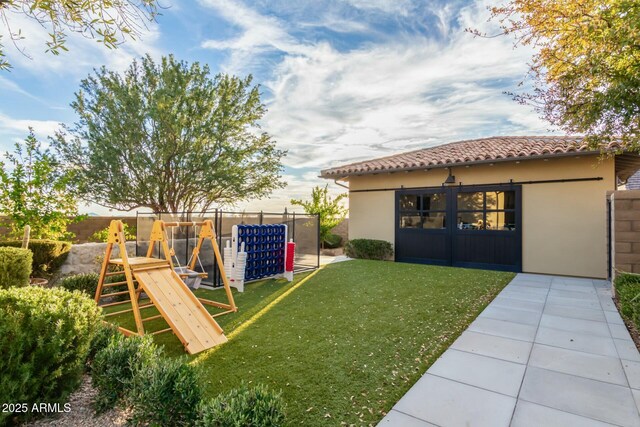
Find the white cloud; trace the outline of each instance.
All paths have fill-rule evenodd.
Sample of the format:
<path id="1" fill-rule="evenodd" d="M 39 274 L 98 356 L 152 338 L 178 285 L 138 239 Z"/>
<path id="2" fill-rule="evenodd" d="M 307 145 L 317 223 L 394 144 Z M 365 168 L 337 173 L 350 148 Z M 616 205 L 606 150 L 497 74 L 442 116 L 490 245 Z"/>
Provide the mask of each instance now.
<path id="1" fill-rule="evenodd" d="M 413 3 L 409 0 L 342 0 L 346 3 L 359 9 L 370 10 L 376 10 L 387 13 L 407 16 L 413 8 Z"/>
<path id="2" fill-rule="evenodd" d="M 349 20 L 339 16 L 329 10 L 324 16 L 318 17 L 312 21 L 305 21 L 297 23 L 297 26 L 302 29 L 307 28 L 325 28 L 338 33 L 371 33 L 376 32 L 376 29 L 371 27 L 368 23 L 360 21 Z"/>
<path id="3" fill-rule="evenodd" d="M 202 48 L 231 51 L 231 61 L 226 67 L 229 72 L 234 72 L 244 67 L 249 62 L 253 61 L 258 53 L 276 51 L 284 52 L 290 54 L 304 54 L 309 48 L 298 42 L 284 30 L 285 25 L 276 18 L 262 15 L 240 2 L 231 0 L 199 0 L 202 4 L 217 11 L 223 18 L 241 29 L 241 34 L 233 38 L 221 40 L 208 39 L 202 42 Z"/>
<path id="4" fill-rule="evenodd" d="M 531 51 L 525 48 L 513 49 L 512 40 L 504 37 L 488 39 L 475 37 L 463 30 L 468 27 L 495 33 L 495 24 L 487 21 L 489 0 L 482 0 L 458 10 L 447 3 L 439 5 L 433 3 L 421 14 L 430 14 L 430 19 L 407 20 L 409 27 L 432 25 L 431 37 L 419 32 L 402 32 L 394 38 L 386 37 L 384 42 L 366 44 L 350 51 L 339 51 L 326 41 L 311 43 L 293 38 L 289 31 L 301 25 L 283 23 L 274 17 L 262 15 L 237 0 L 200 0 L 241 29 L 239 36 L 224 40 L 209 40 L 202 46 L 230 50 L 232 59 L 228 65 L 231 72 L 250 68 L 260 61 L 274 61 L 266 52 L 278 51 L 282 53 L 271 71 L 271 79 L 263 84 L 268 90 L 268 112 L 264 119 L 264 127 L 289 153 L 284 164 L 293 168 L 321 168 L 352 161 L 375 157 L 455 140 L 498 134 L 544 133 L 548 128 L 529 107 L 518 105 L 502 92 L 516 89 L 516 83 L 525 76 Z M 404 16 L 416 7 L 409 1 L 385 1 L 343 0 L 355 7 Z M 314 25 L 330 22 L 330 11 Z"/>
<path id="5" fill-rule="evenodd" d="M 16 83 L 0 75 L 0 88 L 7 91 L 11 91 L 21 95 L 26 96 L 30 98 L 38 100 L 38 98 L 34 96 L 25 90 Z"/>
<path id="6" fill-rule="evenodd" d="M 49 136 L 54 134 L 59 127 L 59 122 L 50 120 L 15 119 L 0 112 L 0 134 L 4 133 L 14 135 L 22 139 L 27 136 L 29 127 L 32 127 L 36 136 L 43 141 Z"/>
<path id="7" fill-rule="evenodd" d="M 545 133 L 547 127 L 530 108 L 516 104 L 502 91 L 515 89 L 515 84 L 524 77 L 531 52 L 523 48 L 514 50 L 510 38 L 487 39 L 475 38 L 461 29 L 475 24 L 487 25 L 484 4 L 478 4 L 458 12 L 456 25 L 442 24 L 438 27 L 449 34 L 444 40 L 415 36 L 346 52 L 339 52 L 326 43 L 320 43 L 304 55 L 288 56 L 275 68 L 273 79 L 265 84 L 273 94 L 265 120 L 265 129 L 290 151 L 285 163 L 292 167 L 312 167 L 321 168 L 346 162 L 375 157 L 455 140 L 497 134 Z M 444 10 L 441 16 L 443 22 L 451 10 Z"/>

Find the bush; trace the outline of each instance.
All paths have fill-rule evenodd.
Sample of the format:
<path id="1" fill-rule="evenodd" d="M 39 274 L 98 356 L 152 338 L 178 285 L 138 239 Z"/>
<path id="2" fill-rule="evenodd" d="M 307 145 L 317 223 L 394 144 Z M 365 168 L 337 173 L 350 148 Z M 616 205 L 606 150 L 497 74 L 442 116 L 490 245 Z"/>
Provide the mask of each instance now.
<path id="1" fill-rule="evenodd" d="M 87 360 L 91 365 L 95 357 L 98 353 L 109 345 L 111 341 L 115 340 L 121 337 L 122 335 L 116 326 L 109 323 L 101 322 L 92 341 L 91 341 L 89 354 L 88 355 Z"/>
<path id="2" fill-rule="evenodd" d="M 285 419 L 285 406 L 281 397 L 281 393 L 275 393 L 271 391 L 264 385 L 260 385 L 250 388 L 243 383 L 240 387 L 200 405 L 200 418 L 197 425 L 203 427 L 220 426 L 218 427 L 239 426 L 272 427 L 283 426 Z"/>
<path id="3" fill-rule="evenodd" d="M 108 239 L 109 227 L 103 229 L 95 232 L 90 236 L 88 240 L 92 242 L 107 242 Z M 134 241 L 137 239 L 136 230 L 136 226 L 131 226 L 126 223 L 123 223 L 124 227 L 125 240 L 130 241 Z"/>
<path id="4" fill-rule="evenodd" d="M 95 273 L 87 273 L 85 274 L 72 275 L 60 280 L 56 285 L 71 291 L 77 290 L 82 292 L 94 299 L 99 279 L 99 275 Z M 104 293 L 106 294 L 118 292 L 127 290 L 127 285 L 118 285 L 120 286 L 115 286 L 104 288 Z M 118 275 L 116 276 L 110 276 L 106 278 L 105 283 L 113 283 L 126 280 L 124 275 Z M 118 301 L 122 301 L 129 298 L 127 294 L 111 297 Z"/>
<path id="5" fill-rule="evenodd" d="M 619 302 L 621 314 L 628 320 L 634 323 L 640 329 L 640 276 L 625 274 L 620 274 L 615 280 L 615 289 Z"/>
<path id="6" fill-rule="evenodd" d="M 161 357 L 155 359 L 138 371 L 134 379 L 133 386 L 129 401 L 132 406 L 132 423 L 136 424 L 160 426 L 193 426 L 198 418 L 198 407 L 201 400 L 201 391 L 195 366 L 188 365 L 183 358 L 173 359 Z"/>
<path id="7" fill-rule="evenodd" d="M 63 403 L 70 393 L 76 389 L 80 382 L 90 345 L 100 321 L 101 310 L 91 300 L 76 292 L 72 293 L 62 289 L 48 289 L 32 286 L 0 290 L 0 352 L 2 359 L 0 366 L 0 402 L 27 403 L 30 408 L 33 403 L 45 402 L 50 403 Z M 6 423 L 13 414 L 0 412 L 0 425 Z"/>
<path id="8" fill-rule="evenodd" d="M 71 242 L 47 240 L 30 240 L 29 244 L 29 248 L 33 254 L 32 274 L 35 276 L 42 276 L 46 274 L 51 275 L 64 263 L 72 246 Z M 21 247 L 22 241 L 2 241 L 0 246 Z"/>
<path id="9" fill-rule="evenodd" d="M 28 286 L 32 268 L 32 253 L 28 250 L 10 247 L 0 247 L 0 288 L 19 287 Z"/>
<path id="10" fill-rule="evenodd" d="M 87 273 L 85 274 L 79 274 L 66 277 L 57 282 L 57 285 L 65 289 L 72 291 L 77 290 L 84 293 L 88 296 L 92 298 L 94 297 L 99 279 L 99 275 L 95 273 Z"/>
<path id="11" fill-rule="evenodd" d="M 347 242 L 345 246 L 345 254 L 350 258 L 383 260 L 390 259 L 393 255 L 393 249 L 391 243 L 383 240 L 365 239 L 354 239 Z"/>
<path id="12" fill-rule="evenodd" d="M 331 249 L 337 248 L 341 246 L 343 240 L 341 236 L 334 234 L 330 233 L 324 238 L 323 243 L 324 248 Z"/>
<path id="13" fill-rule="evenodd" d="M 92 374 L 92 383 L 97 389 L 98 393 L 96 397 L 95 405 L 98 412 L 102 412 L 113 407 L 131 391 L 134 377 L 141 368 L 151 363 L 151 361 L 159 357 L 159 351 L 153 342 L 151 336 L 139 336 L 125 337 L 120 334 L 110 336 L 108 345 L 97 353 L 91 366 Z"/>

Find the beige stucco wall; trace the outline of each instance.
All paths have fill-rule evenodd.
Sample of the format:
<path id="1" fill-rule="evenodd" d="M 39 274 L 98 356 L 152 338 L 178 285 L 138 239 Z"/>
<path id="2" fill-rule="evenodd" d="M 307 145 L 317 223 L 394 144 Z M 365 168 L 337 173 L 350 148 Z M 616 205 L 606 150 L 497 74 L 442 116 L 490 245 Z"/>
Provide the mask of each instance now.
<path id="1" fill-rule="evenodd" d="M 515 162 L 453 167 L 452 172 L 459 184 L 485 184 L 508 183 L 510 179 L 514 181 L 531 181 L 602 177 L 603 181 L 533 184 L 522 185 L 523 272 L 605 278 L 607 273 L 606 234 L 606 191 L 615 189 L 615 168 L 613 159 L 600 160 L 596 155 Z M 393 244 L 395 239 L 395 220 L 394 191 L 350 192 L 350 215 L 349 238 L 373 238 L 387 240 Z M 440 186 L 448 174 L 446 169 L 432 169 L 428 171 L 390 173 L 350 177 L 349 182 L 351 190 L 391 188 Z"/>

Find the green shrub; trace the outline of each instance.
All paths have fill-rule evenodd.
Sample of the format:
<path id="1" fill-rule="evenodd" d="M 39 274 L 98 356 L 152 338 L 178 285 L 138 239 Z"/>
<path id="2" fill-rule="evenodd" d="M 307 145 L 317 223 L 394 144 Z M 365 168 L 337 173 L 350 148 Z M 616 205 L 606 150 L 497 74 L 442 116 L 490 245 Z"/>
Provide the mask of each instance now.
<path id="1" fill-rule="evenodd" d="M 98 352 L 99 352 L 108 346 L 110 342 L 123 336 L 115 325 L 109 323 L 101 322 L 97 329 L 96 333 L 90 345 L 90 350 L 88 355 L 87 360 L 92 365 L 94 359 Z"/>
<path id="2" fill-rule="evenodd" d="M 159 357 L 137 372 L 134 380 L 129 402 L 132 406 L 132 423 L 137 425 L 172 426 L 193 426 L 198 418 L 198 409 L 201 399 L 201 393 L 196 368 L 186 363 L 185 359 L 181 358 L 175 359 Z"/>
<path id="3" fill-rule="evenodd" d="M 640 276 L 625 274 L 621 274 L 615 278 L 615 287 L 620 306 L 620 310 L 623 317 L 632 322 L 640 329 Z"/>
<path id="4" fill-rule="evenodd" d="M 284 425 L 285 417 L 285 407 L 280 393 L 271 392 L 265 385 L 260 385 L 250 388 L 243 383 L 240 387 L 201 404 L 200 409 L 200 418 L 197 425 L 203 427 L 251 426 L 256 427 L 274 427 Z"/>
<path id="5" fill-rule="evenodd" d="M 87 273 L 85 274 L 81 274 L 69 276 L 58 281 L 57 285 L 71 291 L 77 290 L 82 292 L 94 299 L 99 279 L 99 275 L 95 273 Z M 104 288 L 104 294 L 114 293 L 127 290 L 128 289 L 127 285 L 120 285 L 118 286 L 112 286 Z M 112 283 L 124 281 L 126 277 L 124 275 L 110 276 L 106 278 L 105 283 Z M 129 298 L 128 294 L 114 296 L 115 301 L 122 301 Z M 105 302 L 103 299 L 101 303 Z"/>
<path id="6" fill-rule="evenodd" d="M 0 247 L 0 288 L 7 288 L 15 286 L 20 287 L 28 285 L 32 267 L 32 253 L 28 250 L 10 247 Z"/>
<path id="7" fill-rule="evenodd" d="M 72 293 L 62 289 L 50 289 L 28 286 L 28 287 L 0 290 L 0 353 L 2 360 L 0 364 L 0 402 L 27 403 L 30 408 L 33 403 L 45 402 L 50 403 L 62 403 L 80 383 L 90 345 L 100 321 L 101 311 L 93 301 L 76 292 Z M 0 425 L 6 423 L 13 414 L 0 412 Z"/>
<path id="8" fill-rule="evenodd" d="M 32 274 L 35 276 L 52 275 L 64 263 L 72 246 L 71 242 L 48 240 L 30 240 L 29 247 L 33 254 Z M 0 246 L 21 247 L 22 241 L 2 241 Z"/>
<path id="9" fill-rule="evenodd" d="M 134 377 L 141 368 L 151 363 L 151 361 L 159 357 L 159 351 L 153 342 L 151 336 L 139 336 L 125 337 L 121 335 L 111 335 L 108 345 L 97 353 L 91 366 L 92 376 L 92 383 L 98 392 L 95 403 L 96 411 L 102 412 L 113 407 L 131 391 Z"/>
<path id="10" fill-rule="evenodd" d="M 348 241 L 345 246 L 345 254 L 350 258 L 383 260 L 390 259 L 393 255 L 393 249 L 391 243 L 383 240 L 365 239 L 354 239 Z"/>
<path id="11" fill-rule="evenodd" d="M 341 246 L 343 240 L 341 236 L 334 234 L 330 233 L 325 236 L 323 243 L 324 248 L 331 249 L 337 248 Z"/>
<path id="12" fill-rule="evenodd" d="M 95 273 L 87 273 L 85 274 L 79 274 L 66 277 L 57 282 L 57 285 L 65 289 L 72 291 L 77 290 L 84 293 L 88 296 L 92 298 L 94 297 L 99 279 L 99 275 Z"/>
<path id="13" fill-rule="evenodd" d="M 108 238 L 109 230 L 109 226 L 103 229 L 95 232 L 90 236 L 88 240 L 92 242 L 107 242 Z M 137 239 L 136 230 L 136 226 L 131 226 L 126 223 L 123 223 L 124 227 L 125 240 L 130 241 L 134 241 Z"/>

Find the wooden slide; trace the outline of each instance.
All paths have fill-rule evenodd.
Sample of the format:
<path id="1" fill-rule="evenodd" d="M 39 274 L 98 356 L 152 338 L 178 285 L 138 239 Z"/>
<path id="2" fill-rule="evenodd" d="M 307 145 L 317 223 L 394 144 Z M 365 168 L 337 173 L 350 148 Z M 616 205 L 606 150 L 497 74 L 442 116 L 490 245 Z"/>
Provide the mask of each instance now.
<path id="1" fill-rule="evenodd" d="M 165 264 L 133 271 L 133 275 L 142 289 L 149 297 L 173 331 L 184 344 L 188 354 L 194 354 L 210 348 L 227 341 L 222 329 L 174 270 L 169 265 Z"/>

